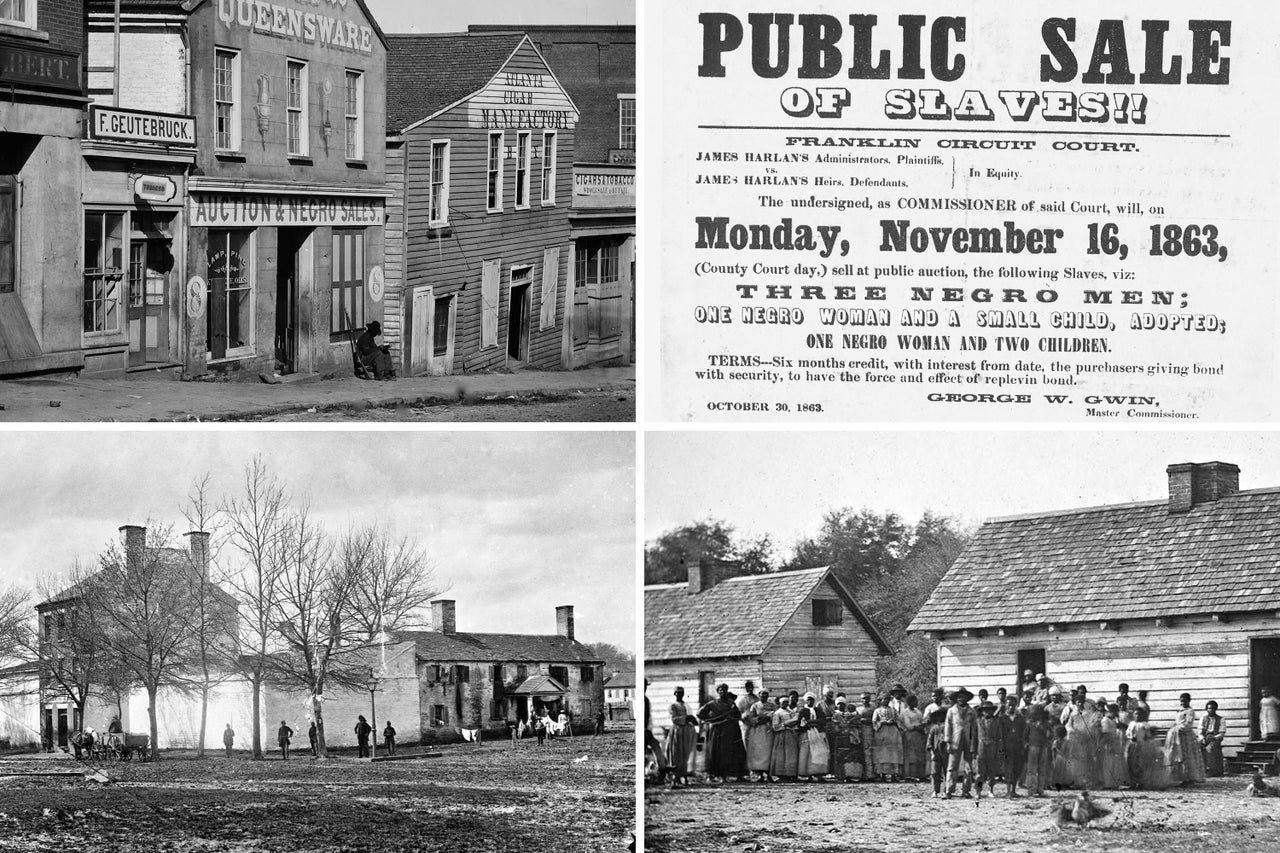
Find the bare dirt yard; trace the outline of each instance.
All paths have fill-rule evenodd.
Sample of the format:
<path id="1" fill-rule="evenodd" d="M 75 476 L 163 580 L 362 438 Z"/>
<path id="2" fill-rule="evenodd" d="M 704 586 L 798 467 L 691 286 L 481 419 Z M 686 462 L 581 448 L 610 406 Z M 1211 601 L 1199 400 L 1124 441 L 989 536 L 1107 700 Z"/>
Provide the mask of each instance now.
<path id="1" fill-rule="evenodd" d="M 1244 796 L 1248 777 L 1228 777 L 1189 788 L 1159 792 L 1125 791 L 1098 792 L 1091 798 L 1113 814 L 1084 828 L 1056 829 L 1050 818 L 1051 804 L 1073 802 L 1073 792 L 1009 800 L 1001 792 L 996 799 L 934 800 L 929 783 L 857 784 L 818 783 L 705 785 L 670 791 L 649 786 L 645 793 L 645 849 L 654 853 L 725 853 L 732 851 L 827 851 L 843 853 L 950 851 L 1083 851 L 1089 853 L 1220 853 L 1280 849 L 1280 798 L 1258 799 Z"/>
<path id="2" fill-rule="evenodd" d="M 71 761 L 10 758 L 0 761 L 0 851 L 225 851 L 522 851 L 624 851 L 635 825 L 634 738 L 619 731 L 600 738 L 580 737 L 550 741 L 540 749 L 534 741 L 431 747 L 443 757 L 372 763 L 343 756 L 318 763 L 305 754 L 281 762 L 277 753 L 269 760 L 163 756 L 160 761 L 113 763 L 101 768 L 116 780 L 106 784 L 71 777 L 24 775 L 91 769 Z"/>

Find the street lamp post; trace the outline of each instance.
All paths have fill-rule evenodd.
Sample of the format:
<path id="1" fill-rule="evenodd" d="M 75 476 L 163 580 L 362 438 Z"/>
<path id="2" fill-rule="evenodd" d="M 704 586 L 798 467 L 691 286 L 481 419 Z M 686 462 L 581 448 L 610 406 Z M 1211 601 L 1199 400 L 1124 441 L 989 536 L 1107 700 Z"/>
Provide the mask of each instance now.
<path id="1" fill-rule="evenodd" d="M 370 744 L 371 750 L 370 754 L 371 758 L 376 758 L 376 739 L 377 733 L 376 718 L 376 707 L 375 694 L 378 684 L 378 678 L 374 676 L 369 679 L 368 685 L 371 699 Z"/>

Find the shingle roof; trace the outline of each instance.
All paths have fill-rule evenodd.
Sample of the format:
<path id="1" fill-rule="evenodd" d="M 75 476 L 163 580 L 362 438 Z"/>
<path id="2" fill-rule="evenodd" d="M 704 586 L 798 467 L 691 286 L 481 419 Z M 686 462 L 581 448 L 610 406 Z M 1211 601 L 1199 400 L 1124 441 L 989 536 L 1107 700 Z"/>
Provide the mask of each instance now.
<path id="1" fill-rule="evenodd" d="M 827 567 L 813 569 L 734 577 L 696 594 L 689 594 L 686 583 L 645 586 L 645 660 L 661 660 L 759 656 L 809 595 L 824 582 L 833 586 L 883 652 L 891 652 L 878 631 Z"/>
<path id="2" fill-rule="evenodd" d="M 52 606 L 69 602 L 81 597 L 87 588 L 104 571 L 100 569 L 36 605 L 37 611 L 42 611 Z M 178 569 L 185 569 L 190 559 L 190 552 L 180 548 L 155 548 L 157 557 L 172 567 Z M 216 583 L 208 582 L 209 597 L 224 605 L 237 608 L 239 604 L 237 599 Z"/>
<path id="3" fill-rule="evenodd" d="M 605 682 L 606 689 L 616 689 L 633 688 L 636 686 L 635 671 L 623 671 L 616 674 Z"/>
<path id="4" fill-rule="evenodd" d="M 395 134 L 478 91 L 492 79 L 525 39 L 524 34 L 393 34 L 388 36 L 387 73 L 387 130 Z"/>
<path id="5" fill-rule="evenodd" d="M 566 687 L 548 675 L 536 675 L 517 682 L 513 686 L 506 688 L 504 692 L 514 695 L 531 696 L 564 695 L 567 691 Z"/>
<path id="6" fill-rule="evenodd" d="M 450 634 L 432 631 L 394 632 L 394 639 L 402 641 L 410 640 L 416 643 L 418 657 L 433 661 L 549 662 L 596 663 L 604 663 L 591 647 L 560 635 L 487 634 L 457 632 Z"/>
<path id="7" fill-rule="evenodd" d="M 1280 609 L 1280 488 L 1239 492 L 1171 515 L 1166 501 L 1109 506 L 992 520 L 984 523 L 911 623 L 910 630 L 945 630 Z"/>

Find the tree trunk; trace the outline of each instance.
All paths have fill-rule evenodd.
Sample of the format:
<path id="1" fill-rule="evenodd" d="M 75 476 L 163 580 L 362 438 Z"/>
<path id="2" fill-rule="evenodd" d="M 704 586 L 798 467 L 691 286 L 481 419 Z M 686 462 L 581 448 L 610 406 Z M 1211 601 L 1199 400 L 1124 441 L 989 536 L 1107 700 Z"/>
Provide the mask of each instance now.
<path id="1" fill-rule="evenodd" d="M 148 713 L 150 729 L 150 753 L 153 760 L 158 759 L 158 725 L 156 707 L 157 685 L 148 685 L 147 689 L 149 705 L 148 706 Z"/>
<path id="2" fill-rule="evenodd" d="M 327 759 L 327 755 L 324 726 L 321 702 L 314 698 L 312 700 L 313 712 L 317 729 L 317 758 L 322 759 Z"/>
<path id="3" fill-rule="evenodd" d="M 252 747 L 254 759 L 259 760 L 263 758 L 261 733 L 261 693 L 262 681 L 260 676 L 255 675 L 252 680 L 252 705 L 253 711 L 252 734 Z"/>
<path id="4" fill-rule="evenodd" d="M 201 713 L 197 753 L 197 758 L 205 758 L 205 744 L 209 695 L 209 688 L 206 671 L 201 693 Z"/>

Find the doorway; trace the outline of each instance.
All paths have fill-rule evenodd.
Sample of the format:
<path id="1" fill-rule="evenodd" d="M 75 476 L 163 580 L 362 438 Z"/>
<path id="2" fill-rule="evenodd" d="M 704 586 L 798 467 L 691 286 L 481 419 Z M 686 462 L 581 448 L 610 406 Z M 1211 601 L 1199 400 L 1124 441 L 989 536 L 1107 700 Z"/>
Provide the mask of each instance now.
<path id="1" fill-rule="evenodd" d="M 278 229 L 275 331 L 275 358 L 277 372 L 283 375 L 295 373 L 298 368 L 298 318 L 300 255 L 311 229 L 282 227 Z"/>
<path id="2" fill-rule="evenodd" d="M 127 304 L 127 316 L 129 339 L 128 366 L 133 367 L 170 362 L 169 339 L 170 276 L 176 262 L 172 250 L 171 215 L 136 213 L 132 216 L 133 229 L 130 235 Z"/>
<path id="3" fill-rule="evenodd" d="M 508 344 L 508 359 L 523 363 L 529 361 L 529 319 L 531 308 L 532 267 L 512 268 L 509 307 Z"/>
<path id="4" fill-rule="evenodd" d="M 1249 705 L 1249 739 L 1258 739 L 1261 735 L 1258 723 L 1260 691 L 1262 687 L 1269 687 L 1280 696 L 1280 638 L 1251 638 L 1250 644 Z"/>
<path id="5" fill-rule="evenodd" d="M 1017 666 L 1012 678 L 1011 695 L 1020 695 L 1022 673 L 1030 669 L 1033 675 L 1046 672 L 1046 660 L 1045 649 L 1039 648 L 1037 649 L 1021 649 L 1017 651 Z"/>

